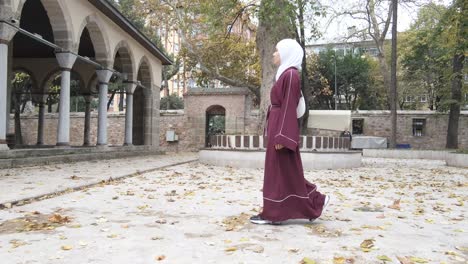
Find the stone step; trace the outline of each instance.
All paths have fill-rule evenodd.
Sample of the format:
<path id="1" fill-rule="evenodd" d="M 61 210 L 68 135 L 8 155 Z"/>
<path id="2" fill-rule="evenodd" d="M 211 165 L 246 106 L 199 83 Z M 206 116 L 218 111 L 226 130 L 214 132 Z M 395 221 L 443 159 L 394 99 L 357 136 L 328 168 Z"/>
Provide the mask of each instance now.
<path id="1" fill-rule="evenodd" d="M 163 154 L 163 152 L 154 150 L 135 150 L 131 151 L 127 150 L 114 151 L 106 151 L 96 152 L 82 153 L 64 152 L 67 154 L 61 154 L 37 156 L 30 156 L 24 157 L 6 158 L 0 159 L 0 169 L 4 169 L 22 167 L 36 166 L 53 164 L 97 160 L 103 160 L 121 158 L 138 156 L 155 155 Z"/>
<path id="2" fill-rule="evenodd" d="M 98 147 L 79 147 L 57 148 L 52 147 L 48 148 L 25 148 L 15 149 L 4 151 L 0 151 L 0 160 L 5 159 L 25 158 L 34 157 L 41 157 L 63 155 L 70 155 L 92 153 L 101 153 L 127 151 L 146 151 L 151 150 L 152 146 L 116 146 L 114 147 L 106 147 L 102 148 Z"/>

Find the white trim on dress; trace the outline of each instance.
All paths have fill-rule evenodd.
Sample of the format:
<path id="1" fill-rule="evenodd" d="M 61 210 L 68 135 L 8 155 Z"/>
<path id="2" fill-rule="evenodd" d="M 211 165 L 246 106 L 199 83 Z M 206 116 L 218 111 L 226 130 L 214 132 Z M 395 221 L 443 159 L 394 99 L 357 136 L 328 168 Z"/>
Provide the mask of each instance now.
<path id="1" fill-rule="evenodd" d="M 285 198 L 280 200 L 276 200 L 264 197 L 262 198 L 264 199 L 272 202 L 276 202 L 278 203 L 282 202 L 291 197 L 295 197 L 303 199 L 307 199 L 311 198 L 309 197 L 312 192 L 316 191 L 317 187 L 316 185 L 315 188 L 307 194 L 309 195 L 305 197 L 306 196 L 300 196 L 295 194 L 291 194 L 286 197 Z"/>

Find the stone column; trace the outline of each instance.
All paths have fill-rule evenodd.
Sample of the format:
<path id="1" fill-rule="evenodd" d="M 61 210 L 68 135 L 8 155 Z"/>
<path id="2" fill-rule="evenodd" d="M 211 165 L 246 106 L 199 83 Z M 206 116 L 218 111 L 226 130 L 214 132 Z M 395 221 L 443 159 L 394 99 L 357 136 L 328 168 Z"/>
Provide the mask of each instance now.
<path id="1" fill-rule="evenodd" d="M 91 103 L 93 96 L 89 95 L 85 95 L 84 97 L 85 101 L 85 113 L 84 132 L 84 142 L 83 146 L 89 146 L 91 145 L 90 141 L 91 121 Z"/>
<path id="2" fill-rule="evenodd" d="M 108 70 L 97 70 L 97 75 L 99 83 L 99 91 L 98 124 L 98 133 L 97 146 L 107 146 L 108 142 L 107 133 L 107 107 L 108 83 L 113 73 L 112 71 Z"/>
<path id="3" fill-rule="evenodd" d="M 129 146 L 133 145 L 133 94 L 136 88 L 137 87 L 135 83 L 131 82 L 126 82 L 126 88 L 125 86 L 126 94 L 126 106 L 125 127 L 125 137 L 124 144 L 125 146 Z"/>
<path id="4" fill-rule="evenodd" d="M 75 61 L 76 61 L 76 56 L 70 53 L 66 52 L 55 53 L 59 65 L 62 71 L 61 76 L 61 86 L 59 106 L 59 117 L 57 129 L 57 146 L 69 146 L 70 130 L 70 88 L 71 70 Z"/>
<path id="5" fill-rule="evenodd" d="M 152 138 L 153 110 L 153 103 L 154 103 L 152 90 L 148 89 L 143 89 L 144 93 L 144 100 L 145 104 L 144 113 L 144 128 L 143 126 L 144 134 L 144 145 L 153 145 Z"/>
<path id="6" fill-rule="evenodd" d="M 38 122 L 37 141 L 37 145 L 39 146 L 44 145 L 44 133 L 45 113 L 45 102 L 42 96 L 39 102 L 39 107 Z"/>
<path id="7" fill-rule="evenodd" d="M 17 30 L 5 23 L 0 23 L 0 150 L 8 150 L 7 141 L 6 143 L 7 126 L 9 111 L 7 108 L 8 102 L 7 103 L 8 93 L 8 82 L 9 78 L 8 73 L 8 61 L 9 51 L 8 44 L 15 34 Z"/>

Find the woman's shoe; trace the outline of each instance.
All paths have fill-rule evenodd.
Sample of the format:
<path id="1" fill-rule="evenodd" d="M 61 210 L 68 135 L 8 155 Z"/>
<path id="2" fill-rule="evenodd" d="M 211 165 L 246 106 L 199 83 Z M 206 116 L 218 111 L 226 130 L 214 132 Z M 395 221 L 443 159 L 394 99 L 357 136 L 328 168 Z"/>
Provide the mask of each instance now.
<path id="1" fill-rule="evenodd" d="M 261 215 L 251 216 L 250 221 L 251 223 L 263 225 L 268 224 L 275 225 L 279 225 L 282 223 L 280 222 L 274 222 L 269 220 L 263 219 L 259 216 Z"/>

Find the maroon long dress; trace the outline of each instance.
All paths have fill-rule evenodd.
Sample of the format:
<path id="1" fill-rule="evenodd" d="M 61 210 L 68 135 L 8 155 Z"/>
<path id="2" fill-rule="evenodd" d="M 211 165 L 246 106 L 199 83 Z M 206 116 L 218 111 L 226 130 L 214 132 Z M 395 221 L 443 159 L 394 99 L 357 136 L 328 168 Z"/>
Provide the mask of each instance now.
<path id="1" fill-rule="evenodd" d="M 276 81 L 271 91 L 271 105 L 267 115 L 266 132 L 268 141 L 266 152 L 264 176 L 263 197 L 263 209 L 260 218 L 276 222 L 291 219 L 308 219 L 317 218 L 321 215 L 324 202 L 325 196 L 317 191 L 317 186 L 309 182 L 304 177 L 302 163 L 299 148 L 299 130 L 296 109 L 300 96 L 300 86 L 301 82 L 298 70 L 292 67 L 283 72 L 279 79 Z M 280 150 L 275 150 L 275 144 L 280 144 L 285 147 Z"/>

